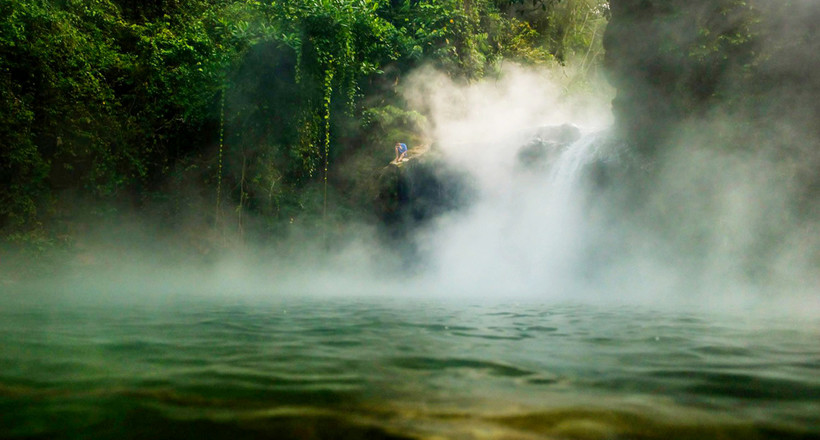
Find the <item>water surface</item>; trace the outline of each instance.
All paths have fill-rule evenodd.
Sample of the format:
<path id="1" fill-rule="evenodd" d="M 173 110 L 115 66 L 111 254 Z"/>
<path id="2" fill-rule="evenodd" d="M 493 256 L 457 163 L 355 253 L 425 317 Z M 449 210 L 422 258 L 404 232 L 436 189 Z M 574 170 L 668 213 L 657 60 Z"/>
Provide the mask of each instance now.
<path id="1" fill-rule="evenodd" d="M 68 301 L 14 302 L 0 308 L 0 438 L 296 438 L 613 439 L 742 439 L 820 438 L 820 326 L 816 320 L 659 311 L 648 308 L 570 304 L 475 304 L 456 302 L 337 298 L 329 299 L 167 301 L 155 304 L 92 305 Z"/>

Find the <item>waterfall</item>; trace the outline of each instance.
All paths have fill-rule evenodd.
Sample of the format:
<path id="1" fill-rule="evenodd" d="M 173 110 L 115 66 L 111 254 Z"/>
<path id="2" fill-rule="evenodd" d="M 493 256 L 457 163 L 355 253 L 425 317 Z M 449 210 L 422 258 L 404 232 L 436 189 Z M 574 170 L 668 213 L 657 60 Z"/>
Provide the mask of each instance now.
<path id="1" fill-rule="evenodd" d="M 553 191 L 567 191 L 574 187 L 577 183 L 584 166 L 593 162 L 596 158 L 600 157 L 602 141 L 603 136 L 601 132 L 596 132 L 585 135 L 564 149 L 550 169 L 550 181 Z"/>
<path id="2" fill-rule="evenodd" d="M 571 283 L 583 244 L 585 221 L 582 208 L 584 196 L 582 175 L 585 168 L 601 156 L 603 134 L 591 133 L 567 145 L 546 141 L 539 147 L 548 147 L 539 163 L 527 164 L 525 168 L 509 159 L 527 145 L 527 139 L 509 140 L 507 144 L 488 145 L 479 149 L 491 157 L 498 158 L 501 151 L 507 156 L 495 161 L 495 169 L 488 168 L 489 160 L 482 162 L 482 167 L 472 169 L 479 190 L 469 209 L 442 218 L 423 239 L 440 272 L 436 279 L 444 282 L 447 288 L 468 291 L 502 291 L 540 295 L 544 289 L 562 289 L 566 283 Z"/>

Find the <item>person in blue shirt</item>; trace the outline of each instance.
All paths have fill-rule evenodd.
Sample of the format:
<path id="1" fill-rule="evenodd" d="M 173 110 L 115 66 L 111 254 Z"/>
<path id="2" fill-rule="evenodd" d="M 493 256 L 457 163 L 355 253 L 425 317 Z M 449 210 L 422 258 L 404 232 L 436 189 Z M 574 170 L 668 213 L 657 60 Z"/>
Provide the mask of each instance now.
<path id="1" fill-rule="evenodd" d="M 408 150 L 407 145 L 403 143 L 397 142 L 395 145 L 396 156 L 395 163 L 400 163 L 405 156 Z"/>

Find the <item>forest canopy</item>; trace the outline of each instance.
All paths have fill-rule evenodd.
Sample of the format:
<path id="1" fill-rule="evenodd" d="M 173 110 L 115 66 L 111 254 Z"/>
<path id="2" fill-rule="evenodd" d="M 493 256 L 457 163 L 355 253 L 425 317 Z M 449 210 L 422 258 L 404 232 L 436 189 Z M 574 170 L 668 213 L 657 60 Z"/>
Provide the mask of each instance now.
<path id="1" fill-rule="evenodd" d="M 506 62 L 547 68 L 568 67 L 567 92 L 584 90 L 602 70 L 618 92 L 612 106 L 618 130 L 649 162 L 687 119 L 708 120 L 718 112 L 735 115 L 744 126 L 725 135 L 723 144 L 752 149 L 766 124 L 777 130 L 785 119 L 804 132 L 816 135 L 817 85 L 811 72 L 818 54 L 809 43 L 817 10 L 810 2 L 769 3 L 734 0 L 679 2 L 624 0 L 299 0 L 276 1 L 224 0 L 0 0 L 0 238 L 4 252 L 20 252 L 36 257 L 45 250 L 70 249 L 91 224 L 120 224 L 137 214 L 155 221 L 161 234 L 190 234 L 197 250 L 234 237 L 276 241 L 298 229 L 323 234 L 352 219 L 372 221 L 372 176 L 392 158 L 394 141 L 424 144 L 425 116 L 405 102 L 398 90 L 410 74 L 422 67 L 432 67 L 465 84 L 500 75 Z M 792 161 L 800 192 L 799 205 L 811 207 L 817 185 L 815 144 L 784 138 L 776 153 Z"/>
<path id="2" fill-rule="evenodd" d="M 345 161 L 377 165 L 389 161 L 394 138 L 417 142 L 423 117 L 407 107 L 395 90 L 404 75 L 421 65 L 432 65 L 455 78 L 470 81 L 497 74 L 503 61 L 534 65 L 557 65 L 577 56 L 592 71 L 602 57 L 601 38 L 608 14 L 606 2 L 595 0 L 543 0 L 521 2 L 493 0 L 307 0 L 265 1 L 231 0 L 0 0 L 0 235 L 5 242 L 34 251 L 68 245 L 89 221 L 114 221 L 135 211 L 149 212 L 171 229 L 192 212 L 203 213 L 197 220 L 201 227 L 247 229 L 247 213 L 254 213 L 254 229 L 269 238 L 286 233 L 286 225 L 299 218 L 310 219 L 331 202 L 333 215 L 343 217 L 361 209 L 361 189 L 335 169 Z"/>

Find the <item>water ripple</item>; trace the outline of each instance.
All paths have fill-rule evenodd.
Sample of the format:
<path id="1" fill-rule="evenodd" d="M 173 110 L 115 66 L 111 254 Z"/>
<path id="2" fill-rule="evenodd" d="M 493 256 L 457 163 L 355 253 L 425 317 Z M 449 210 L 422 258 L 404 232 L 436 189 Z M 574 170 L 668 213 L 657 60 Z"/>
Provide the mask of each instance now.
<path id="1" fill-rule="evenodd" d="M 479 370 L 486 371 L 494 375 L 509 377 L 516 377 L 527 376 L 535 373 L 513 366 L 495 362 L 468 359 L 450 358 L 408 357 L 394 358 L 391 362 L 398 367 L 414 370 L 439 371 L 450 369 L 460 369 Z"/>

